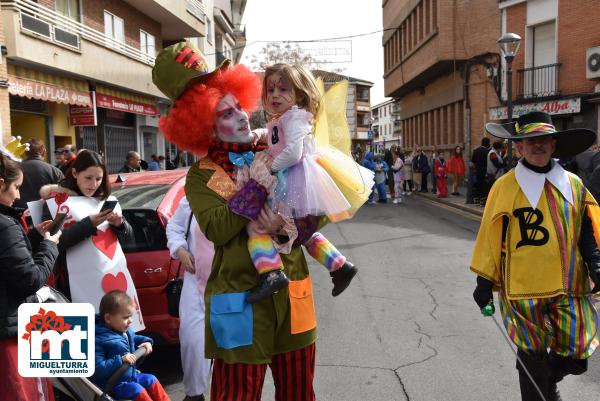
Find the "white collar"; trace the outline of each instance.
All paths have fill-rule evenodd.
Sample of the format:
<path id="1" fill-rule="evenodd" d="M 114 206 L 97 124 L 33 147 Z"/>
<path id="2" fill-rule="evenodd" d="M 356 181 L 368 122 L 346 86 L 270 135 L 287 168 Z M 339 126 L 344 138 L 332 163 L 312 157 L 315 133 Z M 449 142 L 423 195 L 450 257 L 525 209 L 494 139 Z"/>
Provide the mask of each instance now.
<path id="1" fill-rule="evenodd" d="M 543 191 L 546 179 L 557 188 L 566 200 L 572 205 L 574 204 L 571 185 L 568 173 L 555 160 L 551 160 L 553 165 L 550 171 L 546 173 L 538 173 L 524 166 L 520 160 L 515 169 L 515 177 L 521 189 L 524 193 L 532 207 L 535 209 Z"/>

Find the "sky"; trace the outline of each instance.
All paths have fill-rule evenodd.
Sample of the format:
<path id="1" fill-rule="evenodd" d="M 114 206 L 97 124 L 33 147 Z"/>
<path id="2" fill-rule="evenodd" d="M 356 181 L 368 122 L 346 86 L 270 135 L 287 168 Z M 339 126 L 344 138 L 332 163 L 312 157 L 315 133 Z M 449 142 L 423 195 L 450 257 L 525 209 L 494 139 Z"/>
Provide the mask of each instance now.
<path id="1" fill-rule="evenodd" d="M 383 49 L 381 45 L 382 35 L 382 0 L 362 0 L 358 1 L 338 0 L 248 0 L 242 22 L 246 27 L 247 42 L 242 59 L 242 63 L 249 65 L 253 53 L 258 53 L 267 44 L 260 41 L 311 40 L 356 35 L 377 31 L 373 34 L 347 39 L 351 41 L 351 62 L 326 64 L 322 65 L 323 70 L 343 68 L 342 74 L 375 83 L 371 90 L 371 104 L 375 105 L 385 100 L 383 89 Z"/>

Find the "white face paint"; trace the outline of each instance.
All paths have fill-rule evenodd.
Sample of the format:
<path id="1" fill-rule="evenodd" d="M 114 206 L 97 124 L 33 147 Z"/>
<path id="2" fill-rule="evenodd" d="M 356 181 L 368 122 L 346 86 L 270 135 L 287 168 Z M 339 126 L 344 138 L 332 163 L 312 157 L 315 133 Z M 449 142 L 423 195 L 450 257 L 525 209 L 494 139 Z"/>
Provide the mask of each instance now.
<path id="1" fill-rule="evenodd" d="M 241 107 L 237 99 L 232 94 L 228 94 L 221 99 L 217 106 L 216 111 L 217 115 L 215 125 L 215 129 L 218 139 L 224 142 L 235 143 L 253 143 L 254 137 L 250 129 L 248 115 Z"/>

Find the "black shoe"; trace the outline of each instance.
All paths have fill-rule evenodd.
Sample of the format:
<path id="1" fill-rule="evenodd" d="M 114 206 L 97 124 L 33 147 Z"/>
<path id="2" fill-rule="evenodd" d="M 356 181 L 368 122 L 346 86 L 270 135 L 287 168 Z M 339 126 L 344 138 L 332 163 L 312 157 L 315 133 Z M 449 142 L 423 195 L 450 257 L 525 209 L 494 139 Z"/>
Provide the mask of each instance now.
<path id="1" fill-rule="evenodd" d="M 289 281 L 288 279 L 282 270 L 275 270 L 259 275 L 259 282 L 257 286 L 253 288 L 248 296 L 246 301 L 251 304 L 258 302 L 270 296 L 288 285 Z"/>
<path id="2" fill-rule="evenodd" d="M 356 274 L 358 270 L 353 264 L 347 261 L 342 267 L 335 271 L 329 274 L 331 275 L 334 286 L 332 290 L 332 296 L 336 297 L 344 291 L 349 285 L 352 280 Z"/>
<path id="3" fill-rule="evenodd" d="M 559 390 L 558 392 L 557 384 L 556 382 L 550 381 L 548 385 L 548 396 L 547 401 L 562 401 L 562 399 Z"/>

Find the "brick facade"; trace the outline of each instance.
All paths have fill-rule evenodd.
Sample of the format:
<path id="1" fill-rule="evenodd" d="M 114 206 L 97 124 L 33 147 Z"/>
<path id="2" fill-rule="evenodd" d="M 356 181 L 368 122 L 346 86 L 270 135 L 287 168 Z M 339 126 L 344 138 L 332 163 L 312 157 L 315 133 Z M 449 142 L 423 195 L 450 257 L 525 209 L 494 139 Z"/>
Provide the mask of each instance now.
<path id="1" fill-rule="evenodd" d="M 428 150 L 435 148 L 448 150 L 480 141 L 488 109 L 499 104 L 498 96 L 485 68 L 474 64 L 470 69 L 469 80 L 465 86 L 464 65 L 475 56 L 490 53 L 485 59 L 491 63 L 497 63 L 498 57 L 493 55 L 499 51 L 497 42 L 501 29 L 501 16 L 497 0 L 467 1 L 414 0 L 396 1 L 388 0 L 383 2 L 383 19 L 385 32 L 383 37 L 384 55 L 384 84 L 385 95 L 400 99 L 403 137 L 404 146 L 409 150 L 419 145 Z M 465 123 L 465 89 L 469 94 L 471 118 Z M 401 27 L 397 31 L 390 28 Z"/>
<path id="2" fill-rule="evenodd" d="M 125 43 L 138 49 L 140 48 L 140 29 L 154 36 L 157 50 L 160 50 L 162 41 L 161 34 L 161 27 L 160 23 L 151 19 L 139 10 L 122 1 L 116 0 L 83 0 L 83 23 L 87 26 L 104 33 L 104 10 L 124 19 Z"/>

